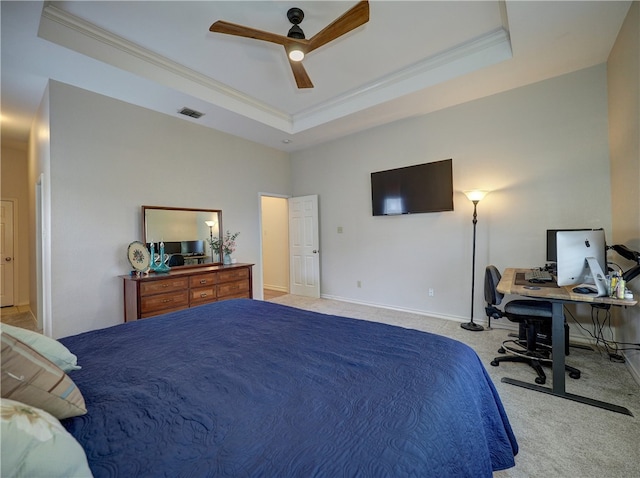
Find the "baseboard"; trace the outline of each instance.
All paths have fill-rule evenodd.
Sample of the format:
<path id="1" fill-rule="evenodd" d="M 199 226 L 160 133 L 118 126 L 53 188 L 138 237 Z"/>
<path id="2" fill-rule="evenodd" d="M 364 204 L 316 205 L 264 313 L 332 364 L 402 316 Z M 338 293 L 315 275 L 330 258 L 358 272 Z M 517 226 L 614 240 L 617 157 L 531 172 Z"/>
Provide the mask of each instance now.
<path id="1" fill-rule="evenodd" d="M 321 294 L 321 298 L 343 302 L 379 308 L 388 310 L 392 310 L 445 320 L 461 323 L 465 323 L 469 322 L 469 318 L 467 317 L 439 314 L 422 310 L 386 305 L 373 302 L 353 300 L 353 299 L 344 297 L 326 294 Z M 492 321 L 492 328 L 495 328 L 518 331 L 518 325 L 506 320 L 498 323 L 496 321 Z M 474 319 L 474 322 L 487 328 L 488 322 L 486 317 L 481 319 Z"/>
<path id="2" fill-rule="evenodd" d="M 289 293 L 289 291 L 288 287 L 284 286 L 279 286 L 267 284 L 264 284 L 263 287 L 264 289 L 273 291 L 278 292 Z"/>

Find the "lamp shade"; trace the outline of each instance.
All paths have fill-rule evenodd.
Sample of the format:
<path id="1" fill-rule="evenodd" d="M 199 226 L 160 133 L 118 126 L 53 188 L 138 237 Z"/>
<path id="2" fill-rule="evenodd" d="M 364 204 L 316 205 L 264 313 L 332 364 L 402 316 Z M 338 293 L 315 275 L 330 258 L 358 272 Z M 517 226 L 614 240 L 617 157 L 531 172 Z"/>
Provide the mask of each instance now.
<path id="1" fill-rule="evenodd" d="M 208 227 L 212 227 L 216 225 L 216 221 L 205 221 L 205 223 Z"/>
<path id="2" fill-rule="evenodd" d="M 472 201 L 476 202 L 481 200 L 487 195 L 489 191 L 483 190 L 467 190 L 469 191 L 464 191 L 464 193 L 470 201 Z"/>

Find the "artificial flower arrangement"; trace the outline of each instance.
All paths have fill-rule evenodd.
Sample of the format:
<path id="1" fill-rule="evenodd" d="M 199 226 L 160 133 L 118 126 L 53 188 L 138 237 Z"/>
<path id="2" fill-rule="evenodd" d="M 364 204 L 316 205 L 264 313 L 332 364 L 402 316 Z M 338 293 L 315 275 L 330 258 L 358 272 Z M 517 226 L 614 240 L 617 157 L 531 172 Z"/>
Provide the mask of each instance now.
<path id="1" fill-rule="evenodd" d="M 231 255 L 236 249 L 236 239 L 240 233 L 238 232 L 231 234 L 228 229 L 221 242 L 218 237 L 214 239 L 209 241 L 213 250 L 218 251 L 222 250 L 223 255 Z"/>

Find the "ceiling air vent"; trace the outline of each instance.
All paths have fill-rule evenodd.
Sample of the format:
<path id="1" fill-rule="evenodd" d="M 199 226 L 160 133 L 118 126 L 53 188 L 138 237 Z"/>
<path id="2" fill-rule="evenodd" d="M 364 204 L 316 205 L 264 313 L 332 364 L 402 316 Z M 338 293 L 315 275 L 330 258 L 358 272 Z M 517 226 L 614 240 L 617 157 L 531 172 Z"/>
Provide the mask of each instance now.
<path id="1" fill-rule="evenodd" d="M 180 114 L 191 117 L 197 119 L 198 119 L 204 115 L 204 113 L 199 112 L 195 110 L 185 107 L 183 107 L 179 112 Z"/>

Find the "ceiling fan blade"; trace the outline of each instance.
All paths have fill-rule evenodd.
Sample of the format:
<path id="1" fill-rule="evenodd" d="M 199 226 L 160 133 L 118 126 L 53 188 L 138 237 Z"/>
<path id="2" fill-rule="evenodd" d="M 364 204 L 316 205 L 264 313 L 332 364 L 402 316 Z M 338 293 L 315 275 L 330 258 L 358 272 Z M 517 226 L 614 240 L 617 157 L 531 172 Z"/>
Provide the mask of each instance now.
<path id="1" fill-rule="evenodd" d="M 266 41 L 282 45 L 290 43 L 292 39 L 285 36 L 280 35 L 252 28 L 220 20 L 213 23 L 208 31 L 227 34 L 260 40 Z"/>
<path id="2" fill-rule="evenodd" d="M 289 60 L 294 77 L 296 81 L 297 87 L 301 89 L 308 88 L 313 88 L 314 86 L 304 67 L 301 62 Z"/>
<path id="3" fill-rule="evenodd" d="M 366 0 L 361 1 L 310 39 L 307 53 L 312 51 L 334 40 L 369 21 L 369 2 Z"/>

